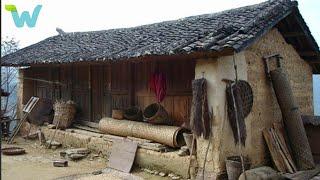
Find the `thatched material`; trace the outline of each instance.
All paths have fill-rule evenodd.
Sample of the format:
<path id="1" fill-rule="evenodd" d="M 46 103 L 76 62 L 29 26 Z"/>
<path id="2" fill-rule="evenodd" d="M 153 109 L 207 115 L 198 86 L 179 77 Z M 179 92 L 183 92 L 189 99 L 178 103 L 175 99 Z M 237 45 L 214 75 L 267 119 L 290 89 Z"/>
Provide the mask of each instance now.
<path id="1" fill-rule="evenodd" d="M 99 129 L 101 132 L 125 137 L 129 136 L 134 137 L 151 140 L 157 142 L 173 147 L 180 147 L 186 144 L 185 143 L 183 136 L 184 129 L 180 127 L 172 126 L 158 125 L 154 125 L 147 123 L 133 121 L 121 120 L 117 120 L 107 117 L 100 120 L 99 125 Z"/>
<path id="2" fill-rule="evenodd" d="M 210 134 L 211 129 L 210 120 L 210 116 L 208 108 L 207 93 L 207 88 L 206 79 L 202 78 L 203 79 L 199 79 L 193 80 L 192 84 L 193 96 L 191 113 L 190 124 L 191 129 L 194 134 L 199 137 L 199 136 L 203 135 L 204 139 L 208 139 Z"/>

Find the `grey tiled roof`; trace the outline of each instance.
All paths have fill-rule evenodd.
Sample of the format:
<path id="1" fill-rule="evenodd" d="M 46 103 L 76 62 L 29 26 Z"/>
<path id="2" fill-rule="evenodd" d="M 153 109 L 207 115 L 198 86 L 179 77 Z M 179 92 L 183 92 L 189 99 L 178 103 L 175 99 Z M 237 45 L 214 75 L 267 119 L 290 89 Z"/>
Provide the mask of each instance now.
<path id="1" fill-rule="evenodd" d="M 115 29 L 87 32 L 77 32 L 54 36 L 22 49 L 14 53 L 3 57 L 2 62 L 7 65 L 26 65 L 44 63 L 63 63 L 85 61 L 100 61 L 125 59 L 150 55 L 168 55 L 184 53 L 190 53 L 198 51 L 221 51 L 227 48 L 232 49 L 238 52 L 250 45 L 253 41 L 262 35 L 292 11 L 297 6 L 296 2 L 288 0 L 273 0 L 258 4 L 225 11 L 217 13 L 188 17 L 176 20 L 140 26 L 131 28 Z"/>

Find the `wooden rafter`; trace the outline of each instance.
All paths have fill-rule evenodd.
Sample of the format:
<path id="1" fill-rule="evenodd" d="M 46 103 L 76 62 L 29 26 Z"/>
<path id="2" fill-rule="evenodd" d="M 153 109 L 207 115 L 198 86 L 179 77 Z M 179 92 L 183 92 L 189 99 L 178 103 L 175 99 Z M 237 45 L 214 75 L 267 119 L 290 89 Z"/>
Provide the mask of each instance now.
<path id="1" fill-rule="evenodd" d="M 320 54 L 318 52 L 314 51 L 300 51 L 298 52 L 300 56 L 319 56 Z"/>
<path id="2" fill-rule="evenodd" d="M 283 35 L 285 38 L 296 37 L 304 36 L 306 35 L 302 32 L 284 32 Z"/>

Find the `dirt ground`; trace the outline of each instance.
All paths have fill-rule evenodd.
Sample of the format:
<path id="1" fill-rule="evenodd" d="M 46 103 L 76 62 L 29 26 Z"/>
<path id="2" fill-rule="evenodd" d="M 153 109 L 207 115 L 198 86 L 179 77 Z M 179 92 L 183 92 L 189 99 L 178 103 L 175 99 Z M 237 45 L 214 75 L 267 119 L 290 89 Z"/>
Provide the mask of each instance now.
<path id="1" fill-rule="evenodd" d="M 115 171 L 105 171 L 106 165 L 106 159 L 101 157 L 97 157 L 92 153 L 86 158 L 75 162 L 68 160 L 69 167 L 53 167 L 53 160 L 61 159 L 59 153 L 60 151 L 64 150 L 63 148 L 55 149 L 57 150 L 47 149 L 42 146 L 40 146 L 38 141 L 25 140 L 17 137 L 16 143 L 10 146 L 14 146 L 21 147 L 25 149 L 27 153 L 23 155 L 14 156 L 10 156 L 2 155 L 1 165 L 1 179 L 8 180 L 15 180 L 19 179 L 24 180 L 46 180 L 53 179 L 68 180 L 79 179 L 83 180 L 96 179 L 148 179 L 169 179 L 168 177 L 164 178 L 146 173 L 142 171 L 138 168 L 135 168 L 132 174 L 126 174 Z M 91 173 L 99 170 L 103 170 L 104 173 L 99 175 L 93 175 Z M 1 147 L 9 147 L 9 145 L 3 143 Z"/>

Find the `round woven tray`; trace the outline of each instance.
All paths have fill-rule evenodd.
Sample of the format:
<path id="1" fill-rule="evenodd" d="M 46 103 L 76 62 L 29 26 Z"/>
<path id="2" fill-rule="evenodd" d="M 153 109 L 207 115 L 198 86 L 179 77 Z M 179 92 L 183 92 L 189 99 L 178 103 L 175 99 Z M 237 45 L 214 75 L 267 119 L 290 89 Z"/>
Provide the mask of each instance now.
<path id="1" fill-rule="evenodd" d="M 2 154 L 7 155 L 19 155 L 27 153 L 25 151 L 25 149 L 18 147 L 6 147 L 8 148 L 3 148 L 1 149 L 2 153 Z"/>

